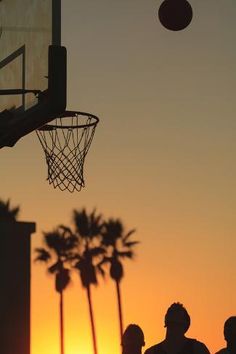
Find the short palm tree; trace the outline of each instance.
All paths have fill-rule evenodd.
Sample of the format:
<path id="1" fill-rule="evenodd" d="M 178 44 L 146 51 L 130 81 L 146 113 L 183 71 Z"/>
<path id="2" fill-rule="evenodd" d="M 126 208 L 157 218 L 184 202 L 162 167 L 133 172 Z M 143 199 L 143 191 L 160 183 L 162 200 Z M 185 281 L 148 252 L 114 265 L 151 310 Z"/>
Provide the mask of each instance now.
<path id="1" fill-rule="evenodd" d="M 16 221 L 18 217 L 20 209 L 20 207 L 19 206 L 12 208 L 10 205 L 10 199 L 9 199 L 6 201 L 0 200 L 0 220 L 3 221 Z"/>
<path id="2" fill-rule="evenodd" d="M 63 294 L 70 281 L 70 270 L 67 265 L 70 259 L 73 250 L 77 244 L 77 240 L 68 227 L 60 226 L 51 232 L 44 232 L 44 241 L 46 245 L 46 248 L 36 248 L 35 250 L 37 254 L 35 261 L 42 261 L 40 262 L 50 263 L 49 267 L 47 268 L 48 272 L 55 275 L 55 290 L 59 293 L 60 299 L 59 309 L 60 313 L 60 353 L 64 354 L 64 318 L 63 313 L 64 301 Z"/>
<path id="3" fill-rule="evenodd" d="M 92 213 L 88 214 L 84 208 L 80 211 L 74 210 L 73 213 L 73 220 L 75 227 L 75 234 L 78 240 L 78 249 L 74 256 L 75 261 L 74 266 L 78 272 L 82 285 L 86 289 L 89 311 L 92 335 L 94 354 L 98 353 L 95 328 L 94 313 L 92 304 L 91 289 L 91 285 L 98 285 L 97 274 L 98 270 L 103 276 L 104 274 L 103 270 L 101 267 L 99 262 L 101 257 L 105 251 L 103 247 L 101 247 L 100 242 L 101 229 L 102 227 L 101 215 L 96 215 L 95 209 Z"/>
<path id="4" fill-rule="evenodd" d="M 124 227 L 122 223 L 119 219 L 110 219 L 104 223 L 102 234 L 102 244 L 107 250 L 107 254 L 104 258 L 102 263 L 110 263 L 110 276 L 114 281 L 116 285 L 117 300 L 118 306 L 118 310 L 120 330 L 120 340 L 122 340 L 123 330 L 123 316 L 122 311 L 121 292 L 120 285 L 121 281 L 124 276 L 124 270 L 122 260 L 126 258 L 132 259 L 134 255 L 133 246 L 140 242 L 130 240 L 130 236 L 136 231 L 133 229 L 126 233 L 124 231 Z"/>

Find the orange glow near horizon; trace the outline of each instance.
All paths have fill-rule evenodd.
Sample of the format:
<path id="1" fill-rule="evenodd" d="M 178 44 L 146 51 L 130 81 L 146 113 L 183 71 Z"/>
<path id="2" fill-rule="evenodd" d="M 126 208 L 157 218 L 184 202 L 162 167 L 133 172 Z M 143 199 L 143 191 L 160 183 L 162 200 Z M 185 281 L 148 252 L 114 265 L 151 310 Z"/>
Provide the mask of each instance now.
<path id="1" fill-rule="evenodd" d="M 209 299 L 210 284 L 205 283 L 204 279 L 199 279 L 199 285 L 190 279 L 198 276 L 205 269 L 195 268 L 191 267 L 190 272 L 186 271 L 177 278 L 164 274 L 162 268 L 156 275 L 160 280 L 151 286 L 153 274 L 149 270 L 152 260 L 150 249 L 148 259 L 140 261 L 145 252 L 146 245 L 142 251 L 140 244 L 137 248 L 136 260 L 125 262 L 125 277 L 122 283 L 122 298 L 125 326 L 131 323 L 137 323 L 143 328 L 146 338 L 146 348 L 164 338 L 165 332 L 163 321 L 165 311 L 172 302 L 179 301 L 185 305 L 191 315 L 192 323 L 187 336 L 195 338 L 205 343 L 212 353 L 224 345 L 223 334 L 221 330 L 224 318 L 228 315 L 227 306 L 214 312 L 209 307 L 209 315 L 204 310 L 208 307 Z M 33 263 L 32 292 L 32 354 L 42 354 L 59 353 L 59 299 L 54 290 L 54 278 L 44 273 L 47 269 L 42 265 Z M 65 313 L 65 354 L 93 354 L 93 351 L 86 293 L 81 287 L 80 283 L 75 275 L 70 286 L 65 292 Z M 100 285 L 96 288 L 92 288 L 92 294 L 99 354 L 120 354 L 120 344 L 114 283 L 108 279 L 104 281 L 100 279 Z M 43 292 L 36 290 L 44 277 L 44 285 Z M 195 256 L 190 254 L 184 262 L 188 263 L 190 258 L 194 259 Z M 175 254 L 170 252 L 169 256 L 174 260 Z M 211 321 L 206 322 L 210 313 Z M 163 289 L 157 284 L 164 284 Z M 219 297 L 213 300 L 218 303 Z M 162 247 L 160 242 L 159 248 L 161 252 Z M 172 264 L 178 273 L 178 268 Z M 199 289 L 204 287 L 204 293 Z M 169 271 L 173 266 L 169 264 Z M 232 308 L 228 302 L 228 309 Z M 229 294 L 225 293 L 226 299 Z"/>

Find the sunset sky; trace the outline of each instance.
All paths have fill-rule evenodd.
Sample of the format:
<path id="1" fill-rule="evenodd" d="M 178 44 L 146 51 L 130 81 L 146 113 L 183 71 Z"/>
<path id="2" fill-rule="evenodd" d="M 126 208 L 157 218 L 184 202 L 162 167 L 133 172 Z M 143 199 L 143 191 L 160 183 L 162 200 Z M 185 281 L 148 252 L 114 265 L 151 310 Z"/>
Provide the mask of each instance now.
<path id="1" fill-rule="evenodd" d="M 32 237 L 32 250 L 42 244 L 42 231 L 49 231 L 60 223 L 71 225 L 72 209 L 85 207 L 89 212 L 95 208 L 106 217 L 121 218 L 127 230 L 136 228 L 133 238 L 139 240 L 135 260 L 125 262 L 125 277 L 122 283 L 122 297 L 125 325 L 137 322 L 144 330 L 147 347 L 161 340 L 165 332 L 163 320 L 166 310 L 172 302 L 181 301 L 189 311 L 192 321 L 188 336 L 204 342 L 212 353 L 224 346 L 223 325 L 226 318 L 236 314 L 236 145 L 236 98 L 236 4 L 234 0 L 189 0 L 195 13 L 191 25 L 183 31 L 173 33 L 163 28 L 156 17 L 161 0 L 62 0 L 62 44 L 68 48 L 68 109 L 90 112 L 99 116 L 100 120 L 85 165 L 85 188 L 79 193 L 60 192 L 47 184 L 46 177 L 47 169 L 41 147 L 34 132 L 19 141 L 14 148 L 3 148 L 0 152 L 1 174 L 1 199 L 11 198 L 12 205 L 21 205 L 20 221 L 37 222 L 37 231 Z M 53 279 L 47 274 L 44 266 L 33 262 L 34 255 L 32 251 L 32 293 L 31 316 L 32 325 L 31 354 L 59 354 L 59 305 Z M 65 354 L 93 354 L 86 294 L 76 276 L 65 294 Z M 99 354 L 119 354 L 120 350 L 118 320 L 114 284 L 109 280 L 101 280 L 99 286 L 92 291 L 94 305 Z"/>

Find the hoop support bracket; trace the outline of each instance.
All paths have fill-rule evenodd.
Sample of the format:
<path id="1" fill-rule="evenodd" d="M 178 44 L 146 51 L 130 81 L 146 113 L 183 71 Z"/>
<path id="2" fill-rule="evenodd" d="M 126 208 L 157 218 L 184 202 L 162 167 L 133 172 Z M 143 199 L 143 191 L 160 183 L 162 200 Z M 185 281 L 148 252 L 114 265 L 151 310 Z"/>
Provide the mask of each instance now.
<path id="1" fill-rule="evenodd" d="M 32 93 L 36 95 L 39 95 L 41 92 L 41 90 L 37 90 L 23 89 L 0 89 L 0 96 L 3 95 L 20 95 L 24 94 L 23 95 L 28 93 Z"/>

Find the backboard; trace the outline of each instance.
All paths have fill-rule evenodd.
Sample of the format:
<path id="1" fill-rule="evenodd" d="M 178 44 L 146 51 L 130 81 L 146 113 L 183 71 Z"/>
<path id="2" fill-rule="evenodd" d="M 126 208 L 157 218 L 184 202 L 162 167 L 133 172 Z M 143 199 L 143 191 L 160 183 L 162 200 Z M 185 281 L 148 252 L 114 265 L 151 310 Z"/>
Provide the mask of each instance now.
<path id="1" fill-rule="evenodd" d="M 54 118 L 56 114 L 66 111 L 66 49 L 61 46 L 61 0 L 0 0 L 0 148 L 4 146 L 12 146 L 23 136 L 43 125 Z"/>

